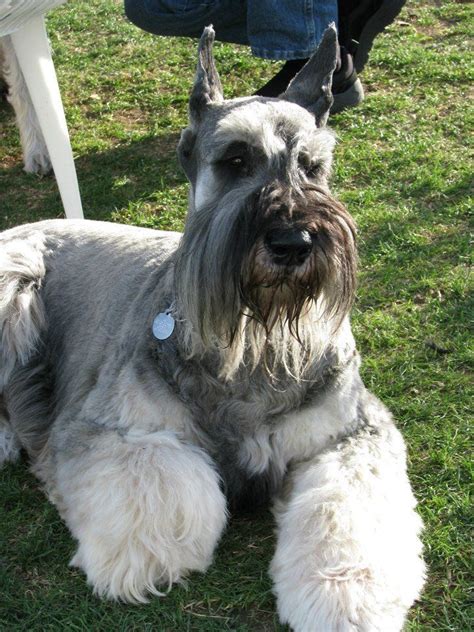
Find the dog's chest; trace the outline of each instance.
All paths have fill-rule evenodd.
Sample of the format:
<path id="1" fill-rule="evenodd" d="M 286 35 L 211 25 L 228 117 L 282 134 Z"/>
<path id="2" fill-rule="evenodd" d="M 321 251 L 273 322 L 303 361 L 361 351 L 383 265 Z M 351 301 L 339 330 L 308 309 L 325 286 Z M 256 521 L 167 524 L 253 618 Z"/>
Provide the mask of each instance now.
<path id="1" fill-rule="evenodd" d="M 193 399 L 192 403 L 186 396 L 187 404 L 191 409 L 194 422 L 209 440 L 209 450 L 219 469 L 227 496 L 232 510 L 248 510 L 266 503 L 278 491 L 285 469 L 285 465 L 273 440 L 274 434 L 285 418 L 285 413 L 301 405 L 302 393 L 289 389 L 285 394 L 269 390 L 267 384 L 259 384 L 258 381 L 252 385 L 248 384 L 235 388 L 228 387 L 208 389 L 201 401 Z"/>
<path id="2" fill-rule="evenodd" d="M 300 383 L 286 376 L 272 382 L 265 371 L 257 369 L 253 373 L 243 372 L 229 384 L 217 378 L 212 358 L 206 362 L 182 359 L 176 349 L 172 350 L 167 344 L 166 354 L 157 353 L 161 375 L 190 412 L 194 423 L 205 440 L 205 447 L 219 468 L 226 494 L 233 509 L 249 509 L 266 503 L 279 489 L 287 464 L 275 439 L 279 427 L 286 422 L 289 416 L 316 399 L 334 379 L 334 370 L 327 358 L 321 365 L 314 368 L 309 379 Z"/>

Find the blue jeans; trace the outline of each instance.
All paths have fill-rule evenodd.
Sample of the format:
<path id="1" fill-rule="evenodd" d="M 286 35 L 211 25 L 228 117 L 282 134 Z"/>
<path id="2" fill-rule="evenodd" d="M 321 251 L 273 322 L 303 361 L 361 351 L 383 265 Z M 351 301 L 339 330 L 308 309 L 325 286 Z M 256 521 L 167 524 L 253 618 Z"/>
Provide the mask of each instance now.
<path id="1" fill-rule="evenodd" d="M 216 33 L 216 38 L 222 41 L 250 45 L 253 54 L 259 57 L 278 60 L 299 59 L 309 57 L 316 48 L 326 27 L 332 22 L 337 22 L 337 0 L 140 0 L 125 0 L 125 13 L 131 21 L 144 30 L 158 35 L 199 37 L 204 27 L 213 23 Z"/>

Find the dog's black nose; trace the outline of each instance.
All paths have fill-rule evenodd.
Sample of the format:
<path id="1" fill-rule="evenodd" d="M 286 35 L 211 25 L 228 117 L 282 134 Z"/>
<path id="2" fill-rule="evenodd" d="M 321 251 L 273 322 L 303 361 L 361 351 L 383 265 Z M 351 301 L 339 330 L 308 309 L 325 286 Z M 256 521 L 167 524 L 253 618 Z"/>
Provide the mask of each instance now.
<path id="1" fill-rule="evenodd" d="M 277 230 L 270 231 L 266 236 L 265 241 L 266 246 L 270 252 L 274 263 L 281 265 L 301 265 L 307 259 L 311 252 L 312 248 L 312 241 L 311 236 L 308 231 L 304 230 L 291 229 L 287 230 Z"/>

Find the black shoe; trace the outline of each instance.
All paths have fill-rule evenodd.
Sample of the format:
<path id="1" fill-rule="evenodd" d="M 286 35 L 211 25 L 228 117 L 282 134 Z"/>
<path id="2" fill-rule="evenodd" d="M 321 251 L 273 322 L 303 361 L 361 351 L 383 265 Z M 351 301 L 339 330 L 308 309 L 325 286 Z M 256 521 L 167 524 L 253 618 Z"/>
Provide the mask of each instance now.
<path id="1" fill-rule="evenodd" d="M 360 103 L 364 97 L 363 89 L 355 71 L 351 55 L 342 47 L 340 47 L 340 57 L 336 71 L 334 72 L 332 90 L 334 98 L 334 102 L 330 113 L 335 113 L 340 111 L 345 108 L 354 106 Z M 292 79 L 306 63 L 308 59 L 288 60 L 277 74 L 258 90 L 254 94 L 258 96 L 276 97 L 283 93 Z"/>
<path id="2" fill-rule="evenodd" d="M 332 90 L 334 101 L 331 110 L 331 114 L 339 112 L 346 108 L 355 106 L 362 102 L 364 98 L 364 93 L 362 85 L 357 75 L 351 54 L 342 46 L 340 45 L 338 65 L 333 75 Z"/>
<path id="3" fill-rule="evenodd" d="M 354 0 L 338 0 L 339 18 L 339 41 L 353 56 L 355 69 L 357 73 L 361 72 L 367 62 L 369 53 L 372 47 L 375 37 L 383 31 L 387 26 L 393 22 L 405 4 L 407 0 L 361 0 L 354 2 Z"/>

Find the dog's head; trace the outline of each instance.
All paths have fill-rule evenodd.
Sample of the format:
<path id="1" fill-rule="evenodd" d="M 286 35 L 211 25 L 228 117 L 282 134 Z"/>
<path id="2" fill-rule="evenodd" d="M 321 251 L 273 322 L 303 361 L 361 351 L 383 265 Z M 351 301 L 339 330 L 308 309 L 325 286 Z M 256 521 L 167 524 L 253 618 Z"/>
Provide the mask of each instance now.
<path id="1" fill-rule="evenodd" d="M 331 166 L 334 136 L 325 126 L 332 103 L 331 85 L 338 52 L 336 32 L 332 26 L 328 28 L 317 51 L 279 98 L 253 97 L 225 100 L 212 54 L 214 31 L 208 26 L 201 38 L 196 78 L 190 101 L 190 125 L 183 131 L 178 149 L 180 161 L 191 183 L 190 206 L 184 235 L 178 254 L 176 269 L 177 299 L 193 331 L 205 348 L 217 341 L 224 348 L 240 347 L 240 359 L 245 345 L 252 347 L 254 363 L 273 335 L 273 347 L 289 333 L 301 346 L 310 334 L 302 326 L 309 312 L 336 325 L 342 321 L 352 303 L 355 281 L 356 256 L 354 223 L 341 204 L 330 195 L 327 181 Z"/>

